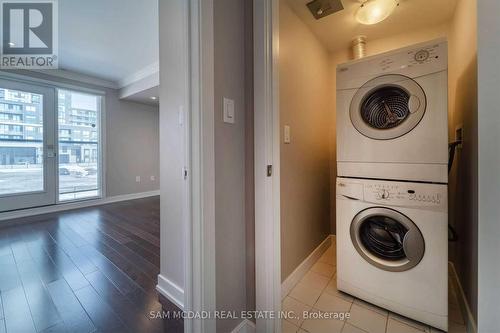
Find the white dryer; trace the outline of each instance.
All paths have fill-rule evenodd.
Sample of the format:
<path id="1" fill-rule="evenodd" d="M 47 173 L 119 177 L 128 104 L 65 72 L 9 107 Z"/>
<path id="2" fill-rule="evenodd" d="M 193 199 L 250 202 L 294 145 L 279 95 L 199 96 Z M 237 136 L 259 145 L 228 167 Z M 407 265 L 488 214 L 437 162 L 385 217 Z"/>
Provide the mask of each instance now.
<path id="1" fill-rule="evenodd" d="M 337 289 L 402 315 L 446 331 L 448 324 L 448 287 L 447 196 L 447 185 L 432 184 L 337 178 Z"/>
<path id="2" fill-rule="evenodd" d="M 369 178 L 447 183 L 448 144 L 447 77 L 447 41 L 437 40 L 341 64 L 337 68 L 337 155 L 338 175 L 346 177 Z"/>

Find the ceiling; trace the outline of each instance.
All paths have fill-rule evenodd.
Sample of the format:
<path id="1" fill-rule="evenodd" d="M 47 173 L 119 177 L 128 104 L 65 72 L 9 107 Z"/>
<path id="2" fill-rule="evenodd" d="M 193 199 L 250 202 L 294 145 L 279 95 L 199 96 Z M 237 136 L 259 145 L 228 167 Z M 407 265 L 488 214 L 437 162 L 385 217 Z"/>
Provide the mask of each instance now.
<path id="1" fill-rule="evenodd" d="M 63 0 L 59 2 L 59 67 L 65 70 L 88 75 L 115 83 L 118 87 L 121 82 L 128 81 L 146 68 L 150 68 L 159 60 L 158 0 Z"/>
<path id="2" fill-rule="evenodd" d="M 368 41 L 399 34 L 409 31 L 442 24 L 449 21 L 453 16 L 457 0 L 400 0 L 400 4 L 387 19 L 377 24 L 371 25 L 362 25 L 355 20 L 355 13 L 360 4 L 359 0 L 341 0 L 345 9 L 318 20 L 314 18 L 306 6 L 306 4 L 312 0 L 281 0 L 287 1 L 292 9 L 299 17 L 313 32 L 326 47 L 332 52 L 350 47 L 352 39 L 356 36 L 361 35 L 367 35 Z"/>
<path id="3" fill-rule="evenodd" d="M 149 105 L 158 106 L 159 104 L 159 98 L 158 100 L 159 92 L 159 86 L 154 86 L 156 87 L 149 88 L 130 95 L 125 98 L 128 100 Z"/>

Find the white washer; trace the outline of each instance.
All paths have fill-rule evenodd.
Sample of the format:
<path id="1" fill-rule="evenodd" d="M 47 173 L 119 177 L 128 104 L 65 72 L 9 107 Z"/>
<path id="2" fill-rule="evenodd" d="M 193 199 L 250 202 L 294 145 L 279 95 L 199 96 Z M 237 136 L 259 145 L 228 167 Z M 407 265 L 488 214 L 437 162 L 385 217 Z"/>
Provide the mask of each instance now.
<path id="1" fill-rule="evenodd" d="M 430 184 L 337 178 L 337 285 L 338 289 L 366 301 L 402 315 L 446 331 L 448 326 L 448 288 L 447 277 L 448 273 L 447 220 L 447 185 Z"/>
<path id="2" fill-rule="evenodd" d="M 437 40 L 349 62 L 337 67 L 337 150 L 338 176 L 368 178 L 447 183 L 448 144 L 447 75 L 447 42 L 443 40 Z"/>

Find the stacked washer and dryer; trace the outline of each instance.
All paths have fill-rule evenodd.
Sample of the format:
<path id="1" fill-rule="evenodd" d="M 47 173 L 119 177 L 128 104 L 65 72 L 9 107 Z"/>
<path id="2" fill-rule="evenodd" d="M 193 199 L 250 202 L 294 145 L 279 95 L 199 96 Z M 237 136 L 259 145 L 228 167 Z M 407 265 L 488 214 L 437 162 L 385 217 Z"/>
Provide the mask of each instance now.
<path id="1" fill-rule="evenodd" d="M 445 40 L 437 40 L 341 64 L 337 69 L 337 288 L 342 291 L 389 310 L 446 331 L 448 326 L 448 293 L 447 188 L 448 140 L 447 89 L 447 44 Z"/>

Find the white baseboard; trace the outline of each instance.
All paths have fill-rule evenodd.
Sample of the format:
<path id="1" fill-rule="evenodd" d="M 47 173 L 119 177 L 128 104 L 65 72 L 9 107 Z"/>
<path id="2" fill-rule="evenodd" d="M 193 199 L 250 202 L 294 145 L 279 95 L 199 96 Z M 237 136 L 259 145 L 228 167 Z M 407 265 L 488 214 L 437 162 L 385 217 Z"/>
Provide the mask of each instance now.
<path id="1" fill-rule="evenodd" d="M 255 333 L 256 328 L 255 324 L 251 321 L 247 319 L 244 319 L 241 323 L 230 332 L 233 333 Z"/>
<path id="2" fill-rule="evenodd" d="M 155 289 L 160 293 L 166 298 L 174 304 L 181 310 L 184 310 L 184 290 L 180 287 L 162 275 L 160 274 L 158 277 L 158 283 Z"/>
<path id="3" fill-rule="evenodd" d="M 321 256 L 330 246 L 332 243 L 332 239 L 336 236 L 332 235 L 328 235 L 325 239 L 296 269 L 283 281 L 281 289 L 282 295 L 282 299 L 286 297 L 293 288 L 302 278 L 316 262 Z"/>
<path id="4" fill-rule="evenodd" d="M 45 214 L 76 209 L 94 206 L 98 206 L 111 203 L 145 198 L 160 195 L 160 191 L 158 189 L 157 191 L 153 191 L 129 194 L 114 196 L 98 199 L 84 200 L 76 202 L 71 202 L 41 207 L 26 209 L 2 213 L 0 213 L 0 221 L 15 219 L 37 215 Z M 2 224 L 2 227 L 7 226 L 7 224 Z"/>
<path id="5" fill-rule="evenodd" d="M 476 324 L 463 289 L 459 278 L 453 263 L 449 261 L 449 265 L 456 288 L 458 300 L 465 322 L 467 333 L 477 333 L 477 326 Z"/>

